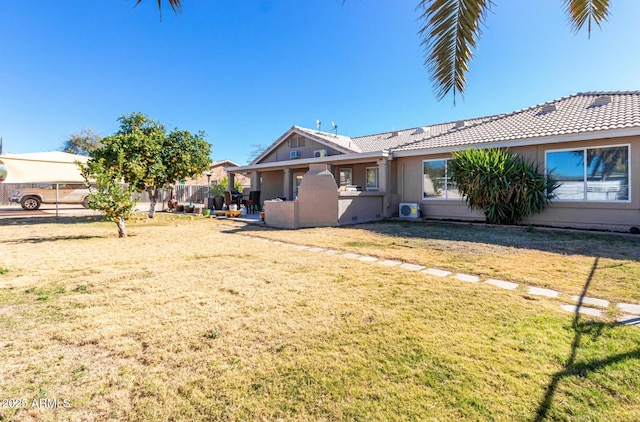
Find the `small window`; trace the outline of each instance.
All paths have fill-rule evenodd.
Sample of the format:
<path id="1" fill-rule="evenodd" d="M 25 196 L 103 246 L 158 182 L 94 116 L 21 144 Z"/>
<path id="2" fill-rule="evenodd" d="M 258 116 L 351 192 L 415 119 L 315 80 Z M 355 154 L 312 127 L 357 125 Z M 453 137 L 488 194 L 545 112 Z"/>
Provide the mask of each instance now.
<path id="1" fill-rule="evenodd" d="M 290 148 L 295 148 L 304 147 L 305 145 L 305 138 L 301 136 L 295 136 L 290 139 L 289 144 L 290 144 Z"/>
<path id="2" fill-rule="evenodd" d="M 377 167 L 373 167 L 371 168 L 367 168 L 366 171 L 366 189 L 369 190 L 378 190 L 378 169 Z"/>
<path id="3" fill-rule="evenodd" d="M 348 168 L 341 168 L 340 171 L 340 186 L 345 186 L 352 185 L 352 169 Z"/>

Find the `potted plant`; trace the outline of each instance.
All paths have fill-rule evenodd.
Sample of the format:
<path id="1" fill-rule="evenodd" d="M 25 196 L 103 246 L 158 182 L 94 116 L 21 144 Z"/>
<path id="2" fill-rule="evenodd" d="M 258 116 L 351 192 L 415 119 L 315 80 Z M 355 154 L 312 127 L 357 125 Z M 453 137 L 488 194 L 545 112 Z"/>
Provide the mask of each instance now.
<path id="1" fill-rule="evenodd" d="M 210 209 L 206 208 L 202 210 L 202 215 L 205 217 L 209 217 L 210 215 Z"/>

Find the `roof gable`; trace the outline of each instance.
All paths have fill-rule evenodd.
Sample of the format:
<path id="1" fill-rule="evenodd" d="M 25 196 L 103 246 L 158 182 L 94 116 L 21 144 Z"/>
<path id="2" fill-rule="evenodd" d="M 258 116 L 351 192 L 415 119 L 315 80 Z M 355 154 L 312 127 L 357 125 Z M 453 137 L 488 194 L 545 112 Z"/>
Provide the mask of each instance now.
<path id="1" fill-rule="evenodd" d="M 297 126 L 293 126 L 275 141 L 253 160 L 249 165 L 259 164 L 262 160 L 284 143 L 288 142 L 292 137 L 299 136 L 309 139 L 320 144 L 334 149 L 345 154 L 352 154 L 362 152 L 358 146 L 354 143 L 350 137 L 317 131 Z"/>

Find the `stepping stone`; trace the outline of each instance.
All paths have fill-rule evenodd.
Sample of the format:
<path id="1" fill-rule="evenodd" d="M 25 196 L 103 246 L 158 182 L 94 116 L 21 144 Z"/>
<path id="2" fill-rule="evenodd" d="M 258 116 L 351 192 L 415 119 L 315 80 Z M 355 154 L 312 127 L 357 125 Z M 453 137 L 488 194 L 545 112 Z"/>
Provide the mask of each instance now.
<path id="1" fill-rule="evenodd" d="M 314 247 L 309 249 L 310 252 L 321 252 L 325 250 L 326 249 L 318 247 Z"/>
<path id="2" fill-rule="evenodd" d="M 617 319 L 618 322 L 624 325 L 631 325 L 640 327 L 640 316 L 636 315 L 624 314 L 626 315 L 623 315 Z"/>
<path id="3" fill-rule="evenodd" d="M 428 274 L 440 277 L 444 277 L 449 275 L 452 274 L 451 272 L 443 270 L 441 270 L 433 268 L 428 268 L 424 270 L 423 271 L 423 272 Z"/>
<path id="4" fill-rule="evenodd" d="M 476 283 L 480 281 L 480 278 L 476 276 L 458 273 L 454 277 L 459 280 L 467 282 Z"/>
<path id="5" fill-rule="evenodd" d="M 284 243 L 280 241 L 275 241 L 272 243 L 279 245 L 284 245 Z"/>
<path id="6" fill-rule="evenodd" d="M 399 261 L 390 260 L 386 260 L 384 261 L 380 261 L 379 264 L 387 266 L 394 266 L 399 265 L 402 263 Z"/>
<path id="7" fill-rule="evenodd" d="M 553 298 L 558 297 L 559 293 L 556 291 L 549 289 L 540 288 L 536 287 L 529 287 L 528 293 L 534 295 L 544 296 Z"/>
<path id="8" fill-rule="evenodd" d="M 354 258 L 359 258 L 360 256 L 360 255 L 352 253 L 345 253 L 343 256 L 347 258 L 356 259 Z"/>
<path id="9" fill-rule="evenodd" d="M 301 245 L 295 245 L 293 246 L 297 249 L 310 249 L 310 247 L 309 246 Z"/>
<path id="10" fill-rule="evenodd" d="M 617 306 L 623 311 L 628 313 L 631 314 L 640 315 L 640 305 L 636 304 L 623 303 L 619 303 Z"/>
<path id="11" fill-rule="evenodd" d="M 509 290 L 513 290 L 517 289 L 518 285 L 517 283 L 510 282 L 499 280 L 493 279 L 489 279 L 484 282 L 487 284 L 493 285 L 500 288 Z"/>
<path id="12" fill-rule="evenodd" d="M 605 308 L 609 306 L 610 302 L 607 300 L 594 298 L 586 297 L 582 297 L 582 303 L 585 304 L 596 306 L 605 307 Z M 580 302 L 580 296 L 572 296 L 572 300 L 577 301 L 575 302 Z"/>
<path id="13" fill-rule="evenodd" d="M 407 263 L 403 263 L 399 265 L 399 267 L 408 270 L 415 271 L 419 271 L 425 268 L 425 267 L 420 265 Z"/>
<path id="14" fill-rule="evenodd" d="M 561 308 L 566 311 L 569 312 L 575 313 L 577 311 L 578 313 L 587 315 L 592 316 L 602 317 L 603 315 L 603 311 L 598 309 L 592 308 L 583 307 L 583 306 L 579 307 L 574 305 L 561 305 Z"/>
<path id="15" fill-rule="evenodd" d="M 368 262 L 374 262 L 378 261 L 378 258 L 367 256 L 363 256 L 358 258 L 359 261 Z"/>
<path id="16" fill-rule="evenodd" d="M 339 251 L 335 250 L 326 250 L 323 252 L 330 255 L 334 255 L 339 253 Z"/>

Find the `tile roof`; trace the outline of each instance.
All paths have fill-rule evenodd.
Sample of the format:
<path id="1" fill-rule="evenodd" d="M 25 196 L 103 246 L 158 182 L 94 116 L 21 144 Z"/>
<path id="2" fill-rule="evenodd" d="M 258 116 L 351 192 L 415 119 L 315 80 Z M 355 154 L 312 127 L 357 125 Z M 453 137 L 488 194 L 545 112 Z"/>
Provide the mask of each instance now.
<path id="1" fill-rule="evenodd" d="M 398 146 L 394 151 L 406 151 L 475 145 L 493 142 L 522 140 L 567 135 L 572 135 L 616 129 L 640 128 L 640 91 L 627 91 L 625 92 L 592 92 L 580 93 L 514 112 L 476 120 L 462 127 L 455 127 L 434 136 L 426 136 L 421 139 Z"/>
<path id="2" fill-rule="evenodd" d="M 304 135 L 342 151 L 347 154 L 366 153 L 388 150 L 413 154 L 425 150 L 440 148 L 458 149 L 462 147 L 522 140 L 526 142 L 537 142 L 544 138 L 568 137 L 619 129 L 636 128 L 640 135 L 640 91 L 613 91 L 609 92 L 591 92 L 579 93 L 513 112 L 458 121 L 355 137 L 351 137 L 294 126 L 255 159 L 251 164 L 259 163 L 262 158 L 294 132 Z"/>
<path id="3" fill-rule="evenodd" d="M 357 144 L 353 142 L 352 138 L 343 135 L 339 135 L 331 133 L 323 132 L 302 127 L 298 126 L 292 127 L 298 131 L 296 132 L 302 132 L 313 139 L 314 138 L 322 141 L 327 144 L 355 153 L 363 152 Z"/>
<path id="4" fill-rule="evenodd" d="M 458 122 L 450 122 L 431 125 L 376 134 L 351 138 L 360 147 L 363 152 L 379 151 L 389 149 L 394 149 L 401 146 L 437 136 L 447 132 L 455 128 Z M 486 121 L 493 117 L 483 117 L 485 118 L 474 119 L 469 122 L 476 123 Z"/>

